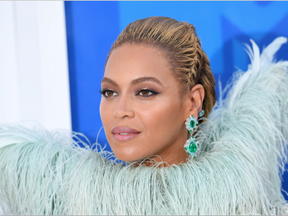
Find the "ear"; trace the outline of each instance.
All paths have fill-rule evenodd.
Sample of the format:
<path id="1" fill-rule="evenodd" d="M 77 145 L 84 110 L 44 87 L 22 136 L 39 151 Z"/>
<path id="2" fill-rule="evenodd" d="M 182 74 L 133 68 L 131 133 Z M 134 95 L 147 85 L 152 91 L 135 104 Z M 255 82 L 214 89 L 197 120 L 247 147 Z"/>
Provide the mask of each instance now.
<path id="1" fill-rule="evenodd" d="M 188 95 L 190 102 L 190 115 L 192 115 L 198 119 L 198 116 L 201 110 L 202 110 L 202 106 L 205 94 L 204 88 L 201 84 L 197 84 L 191 88 L 188 93 Z"/>

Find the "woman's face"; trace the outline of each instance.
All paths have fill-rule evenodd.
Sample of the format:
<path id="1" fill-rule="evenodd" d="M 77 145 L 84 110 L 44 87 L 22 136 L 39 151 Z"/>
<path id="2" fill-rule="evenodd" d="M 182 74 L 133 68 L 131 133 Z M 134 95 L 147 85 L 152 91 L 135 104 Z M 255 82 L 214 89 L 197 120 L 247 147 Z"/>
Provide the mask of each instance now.
<path id="1" fill-rule="evenodd" d="M 191 109 L 192 103 L 189 97 L 180 97 L 179 88 L 179 84 L 174 77 L 167 61 L 159 49 L 150 46 L 125 44 L 112 51 L 106 66 L 103 80 L 101 86 L 103 96 L 100 105 L 100 113 L 106 135 L 109 143 L 114 153 L 118 159 L 126 161 L 133 161 L 146 158 L 150 156 L 157 161 L 162 161 L 156 155 L 160 156 L 162 160 L 172 164 L 178 164 L 185 161 L 188 156 L 183 147 L 187 138 L 187 131 L 184 123 L 186 119 L 191 113 Z"/>

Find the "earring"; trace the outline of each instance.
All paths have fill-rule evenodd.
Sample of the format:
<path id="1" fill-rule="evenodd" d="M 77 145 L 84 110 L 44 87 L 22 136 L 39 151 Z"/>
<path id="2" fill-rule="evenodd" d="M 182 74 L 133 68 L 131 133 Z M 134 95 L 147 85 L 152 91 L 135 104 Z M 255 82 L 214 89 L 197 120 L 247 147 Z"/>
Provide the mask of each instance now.
<path id="1" fill-rule="evenodd" d="M 204 116 L 205 112 L 204 110 L 201 110 L 199 114 L 199 118 L 200 117 Z"/>
<path id="2" fill-rule="evenodd" d="M 192 115 L 190 115 L 186 120 L 185 124 L 187 129 L 190 133 L 191 137 L 187 140 L 184 146 L 185 151 L 194 159 L 196 158 L 197 154 L 198 154 L 200 149 L 200 145 L 198 141 L 194 138 L 193 133 L 197 128 L 198 126 L 198 122 L 196 118 Z"/>

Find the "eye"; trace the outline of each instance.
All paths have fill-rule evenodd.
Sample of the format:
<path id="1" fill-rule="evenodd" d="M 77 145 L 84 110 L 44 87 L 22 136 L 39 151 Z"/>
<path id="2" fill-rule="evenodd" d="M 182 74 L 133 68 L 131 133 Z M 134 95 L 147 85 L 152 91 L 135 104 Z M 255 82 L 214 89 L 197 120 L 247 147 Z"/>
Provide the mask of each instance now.
<path id="1" fill-rule="evenodd" d="M 153 90 L 149 89 L 142 89 L 136 94 L 143 97 L 148 97 L 159 94 L 159 93 Z"/>
<path id="2" fill-rule="evenodd" d="M 101 93 L 104 97 L 109 98 L 107 97 L 117 96 L 117 93 L 116 92 L 112 90 L 105 89 L 103 90 L 98 91 L 100 92 L 100 95 Z"/>

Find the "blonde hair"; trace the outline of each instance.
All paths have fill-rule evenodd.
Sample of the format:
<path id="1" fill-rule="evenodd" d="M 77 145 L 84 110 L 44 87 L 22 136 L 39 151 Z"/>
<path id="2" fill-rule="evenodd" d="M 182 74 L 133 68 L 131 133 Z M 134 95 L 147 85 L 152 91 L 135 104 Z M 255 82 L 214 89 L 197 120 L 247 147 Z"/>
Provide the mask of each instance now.
<path id="1" fill-rule="evenodd" d="M 180 82 L 181 94 L 184 94 L 196 84 L 200 84 L 204 87 L 205 93 L 203 104 L 203 108 L 205 112 L 204 117 L 208 117 L 208 115 L 211 111 L 216 101 L 215 84 L 215 79 L 211 71 L 209 60 L 205 52 L 202 50 L 200 41 L 196 34 L 194 26 L 185 22 L 178 22 L 177 20 L 167 17 L 150 17 L 137 20 L 131 23 L 123 30 L 114 43 L 108 55 L 107 60 L 114 49 L 126 43 L 135 44 L 144 44 L 159 48 L 164 54 L 170 64 L 172 72 L 178 81 Z"/>

